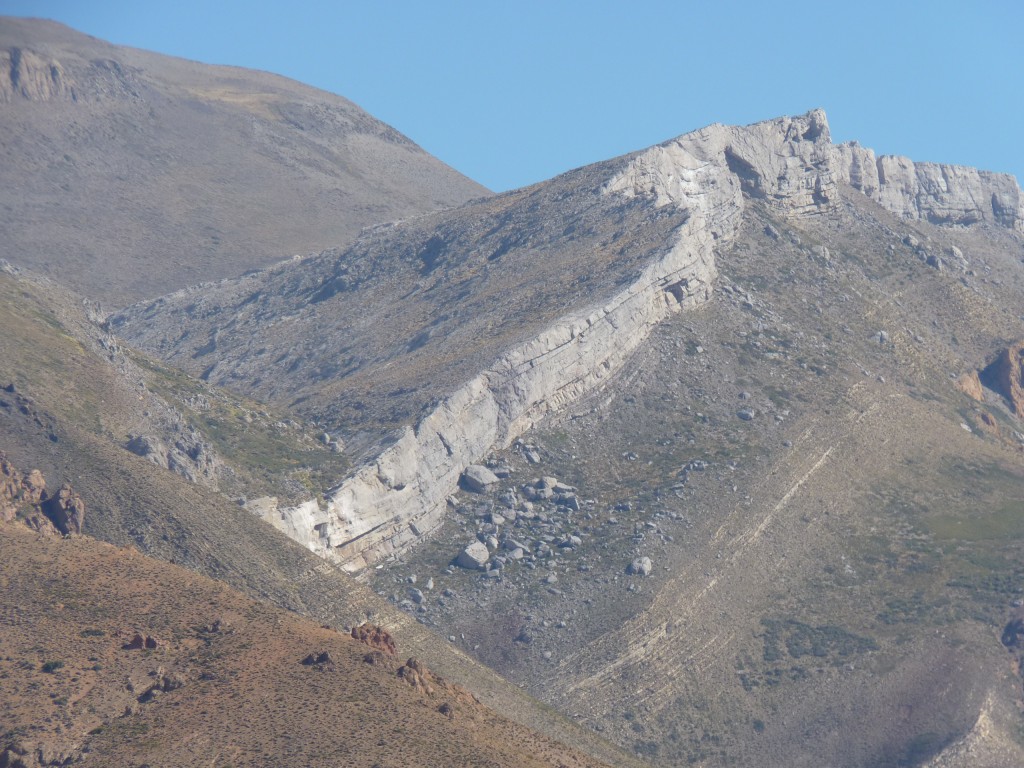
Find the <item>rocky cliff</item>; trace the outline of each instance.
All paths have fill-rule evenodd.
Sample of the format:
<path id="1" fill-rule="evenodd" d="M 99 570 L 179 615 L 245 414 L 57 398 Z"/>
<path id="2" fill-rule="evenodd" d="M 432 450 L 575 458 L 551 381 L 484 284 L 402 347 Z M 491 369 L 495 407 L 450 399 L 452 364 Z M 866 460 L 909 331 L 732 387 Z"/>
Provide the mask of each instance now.
<path id="1" fill-rule="evenodd" d="M 59 61 L 19 47 L 12 47 L 8 50 L 0 52 L 0 103 L 7 103 L 19 97 L 31 101 L 47 101 L 53 99 L 67 99 L 74 100 L 76 96 L 75 89 L 69 81 L 63 67 Z"/>
<path id="2" fill-rule="evenodd" d="M 875 156 L 873 150 L 852 142 L 833 147 L 833 162 L 837 176 L 887 209 L 905 219 L 929 221 L 934 224 L 966 226 L 986 222 L 1024 233 L 1024 196 L 1015 178 L 1007 174 L 994 173 L 961 166 L 927 163 L 916 163 L 906 157 L 894 156 Z"/>
<path id="3" fill-rule="evenodd" d="M 697 306 L 709 297 L 716 272 L 714 251 L 734 234 L 744 203 L 744 193 L 798 216 L 819 213 L 832 204 L 836 194 L 827 121 L 820 109 L 798 118 L 783 118 L 744 128 L 712 126 L 641 153 L 605 184 L 602 193 L 637 200 L 654 211 L 668 205 L 685 212 L 685 222 L 660 254 L 634 280 L 600 306 L 562 317 L 535 337 L 510 349 L 481 373 L 458 388 L 414 426 L 406 428 L 397 442 L 328 494 L 326 510 L 313 512 L 307 504 L 291 510 L 276 510 L 266 518 L 320 554 L 354 571 L 406 546 L 441 522 L 447 498 L 457 487 L 462 471 L 490 451 L 507 445 L 547 415 L 575 401 L 618 372 L 651 331 L 668 314 Z"/>

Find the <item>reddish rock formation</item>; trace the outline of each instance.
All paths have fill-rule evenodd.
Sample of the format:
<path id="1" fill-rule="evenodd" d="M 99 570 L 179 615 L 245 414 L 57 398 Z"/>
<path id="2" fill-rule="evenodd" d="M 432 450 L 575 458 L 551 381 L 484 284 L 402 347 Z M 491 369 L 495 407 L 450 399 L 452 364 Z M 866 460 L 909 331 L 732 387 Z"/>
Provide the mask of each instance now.
<path id="1" fill-rule="evenodd" d="M 19 518 L 28 526 L 42 533 L 51 535 L 56 534 L 57 530 L 42 512 L 40 505 L 46 499 L 45 480 L 39 470 L 34 470 L 26 476 L 12 464 L 4 453 L 0 451 L 0 522 L 10 522 Z"/>
<path id="2" fill-rule="evenodd" d="M 984 398 L 982 384 L 980 380 L 978 372 L 973 370 L 959 376 L 954 383 L 955 388 L 977 401 L 981 402 Z"/>
<path id="3" fill-rule="evenodd" d="M 78 494 L 74 492 L 70 484 L 64 483 L 56 495 L 49 498 L 43 503 L 43 511 L 61 533 L 66 535 L 72 533 L 81 535 L 85 512 L 85 503 Z"/>
<path id="4" fill-rule="evenodd" d="M 139 633 L 135 633 L 132 639 L 121 647 L 125 650 L 142 650 L 140 649 L 155 650 L 162 644 L 155 637 Z"/>
<path id="5" fill-rule="evenodd" d="M 1024 371 L 1022 371 L 1022 358 L 1024 358 L 1024 341 L 1017 341 L 1000 353 L 994 361 L 982 371 L 980 378 L 986 385 L 1006 398 L 1013 412 L 1019 417 L 1024 418 Z"/>
<path id="6" fill-rule="evenodd" d="M 427 667 L 415 658 L 412 657 L 407 660 L 406 664 L 400 667 L 397 672 L 397 676 L 415 689 L 429 696 L 433 696 L 435 691 L 433 686 L 434 676 L 427 668 Z"/>
<path id="7" fill-rule="evenodd" d="M 356 640 L 368 645 L 385 653 L 390 656 L 396 655 L 397 651 L 396 645 L 392 636 L 384 629 L 379 626 L 366 623 L 352 629 L 351 636 Z"/>
<path id="8" fill-rule="evenodd" d="M 37 531 L 48 535 L 81 533 L 85 514 L 85 503 L 73 490 L 70 484 L 65 483 L 55 496 L 48 497 L 46 493 L 46 482 L 41 472 L 33 470 L 25 476 L 10 462 L 5 453 L 0 450 L 0 522 L 10 522 L 20 517 L 25 524 Z"/>
<path id="9" fill-rule="evenodd" d="M 0 450 L 0 521 L 9 522 L 15 518 L 19 510 L 38 504 L 45 496 L 45 481 L 42 475 L 38 470 L 34 470 L 25 476 L 10 462 L 5 453 Z"/>

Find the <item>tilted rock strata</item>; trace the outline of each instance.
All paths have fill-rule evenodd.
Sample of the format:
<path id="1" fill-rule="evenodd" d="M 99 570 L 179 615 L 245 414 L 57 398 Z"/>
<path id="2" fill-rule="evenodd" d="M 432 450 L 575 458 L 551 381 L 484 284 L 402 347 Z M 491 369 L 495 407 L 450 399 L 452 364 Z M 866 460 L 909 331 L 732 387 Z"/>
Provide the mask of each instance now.
<path id="1" fill-rule="evenodd" d="M 829 161 L 829 135 L 824 113 L 816 111 L 800 118 L 784 118 L 744 128 L 712 126 L 642 153 L 605 186 L 605 194 L 648 199 L 655 208 L 673 204 L 689 214 L 666 252 L 602 307 L 566 317 L 530 341 L 511 349 L 488 368 L 449 395 L 414 427 L 407 428 L 397 442 L 329 493 L 325 512 L 314 512 L 305 506 L 268 515 L 276 525 L 318 553 L 354 571 L 404 547 L 441 523 L 447 496 L 454 491 L 465 468 L 496 447 L 503 447 L 545 417 L 593 390 L 620 369 L 656 325 L 672 312 L 696 306 L 708 299 L 716 272 L 713 249 L 733 236 L 743 209 L 743 191 L 797 214 L 817 213 L 832 202 L 836 191 Z"/>
<path id="2" fill-rule="evenodd" d="M 672 312 L 704 302 L 716 275 L 715 249 L 735 233 L 747 198 L 788 216 L 818 215 L 837 206 L 844 181 L 904 216 L 1016 226 L 1014 180 L 964 169 L 919 165 L 898 185 L 891 161 L 854 145 L 833 146 L 825 114 L 818 109 L 798 118 L 782 118 L 745 127 L 710 126 L 631 156 L 581 169 L 545 183 L 439 215 L 367 232 L 352 249 L 279 266 L 248 278 L 173 295 L 114 319 L 147 348 L 214 381 L 266 397 L 301 402 L 332 428 L 351 430 L 349 443 L 368 457 L 357 471 L 326 494 L 326 506 L 312 500 L 291 509 L 268 503 L 250 509 L 308 548 L 354 571 L 405 546 L 437 526 L 464 470 L 495 448 L 504 446 L 545 417 L 597 388 L 622 367 L 655 326 Z M 981 205 L 992 187 L 988 209 Z"/>

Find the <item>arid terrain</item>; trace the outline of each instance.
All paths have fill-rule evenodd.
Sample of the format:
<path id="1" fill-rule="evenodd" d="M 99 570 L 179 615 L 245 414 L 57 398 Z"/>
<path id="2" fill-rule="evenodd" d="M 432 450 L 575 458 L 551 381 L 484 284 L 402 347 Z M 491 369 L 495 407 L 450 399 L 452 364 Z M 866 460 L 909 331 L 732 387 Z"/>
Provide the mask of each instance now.
<path id="1" fill-rule="evenodd" d="M 0 257 L 37 270 L 108 306 L 118 306 L 206 280 L 231 276 L 287 258 L 349 242 L 365 226 L 419 214 L 488 194 L 487 190 L 439 162 L 404 136 L 343 98 L 268 73 L 206 65 L 106 43 L 51 21 L 0 18 L 0 212 Z"/>
<path id="2" fill-rule="evenodd" d="M 393 642 L 369 644 L 266 603 L 248 598 L 222 584 L 145 556 L 133 548 L 119 548 L 83 537 L 46 536 L 14 522 L 0 525 L 4 562 L 0 594 L 0 678 L 4 693 L 0 706 L 4 765 L 96 765 L 209 766 L 283 764 L 318 766 L 504 765 L 597 766 L 597 762 L 506 719 L 479 702 L 467 689 L 444 681 L 416 659 L 399 656 Z"/>
<path id="3" fill-rule="evenodd" d="M 164 295 L 95 292 L 71 255 L 66 275 L 11 251 L 0 280 L 0 448 L 23 473 L 39 468 L 62 501 L 23 502 L 19 515 L 0 529 L 6 560 L 0 691 L 15 722 L 0 747 L 43 764 L 421 765 L 640 765 L 1008 768 L 1024 764 L 1024 314 L 1024 193 L 1009 175 L 876 155 L 857 143 L 834 144 L 822 110 L 739 127 L 716 125 L 519 190 L 489 196 L 430 159 L 423 192 L 320 245 L 265 240 L 266 259 L 225 262 L 220 272 L 169 269 Z M 398 644 L 398 655 L 371 656 L 348 632 L 377 625 Z M 224 77 L 224 70 L 174 63 L 198 82 Z M 224 236 L 224 247 L 255 253 L 248 240 Z M 179 222 L 183 255 L 198 230 Z M 127 650 L 136 632 L 158 647 Z M 238 94 L 255 81 L 238 71 Z M 88 512 L 74 529 L 77 498 Z"/>

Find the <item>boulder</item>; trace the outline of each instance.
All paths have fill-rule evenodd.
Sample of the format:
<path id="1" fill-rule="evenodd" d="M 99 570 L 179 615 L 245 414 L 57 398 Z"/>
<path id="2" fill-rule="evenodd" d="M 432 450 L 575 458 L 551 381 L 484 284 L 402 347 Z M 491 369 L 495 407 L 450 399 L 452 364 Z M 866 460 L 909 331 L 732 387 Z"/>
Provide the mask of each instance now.
<path id="1" fill-rule="evenodd" d="M 456 565 L 463 568 L 471 570 L 482 570 L 485 566 L 490 556 L 488 548 L 484 543 L 477 541 L 473 541 L 463 549 L 456 559 Z"/>
<path id="2" fill-rule="evenodd" d="M 462 481 L 463 485 L 467 490 L 478 493 L 483 493 L 487 491 L 490 486 L 498 482 L 499 478 L 489 469 L 486 466 L 475 464 L 467 467 L 462 476 Z"/>
<path id="3" fill-rule="evenodd" d="M 627 569 L 627 574 L 645 576 L 643 577 L 649 576 L 652 570 L 653 566 L 652 560 L 648 557 L 644 556 L 636 559 L 631 562 Z"/>
<path id="4" fill-rule="evenodd" d="M 316 666 L 320 668 L 329 667 L 334 667 L 334 660 L 328 651 L 322 651 L 317 653 L 312 653 L 308 655 L 301 660 L 301 664 L 307 666 Z"/>

